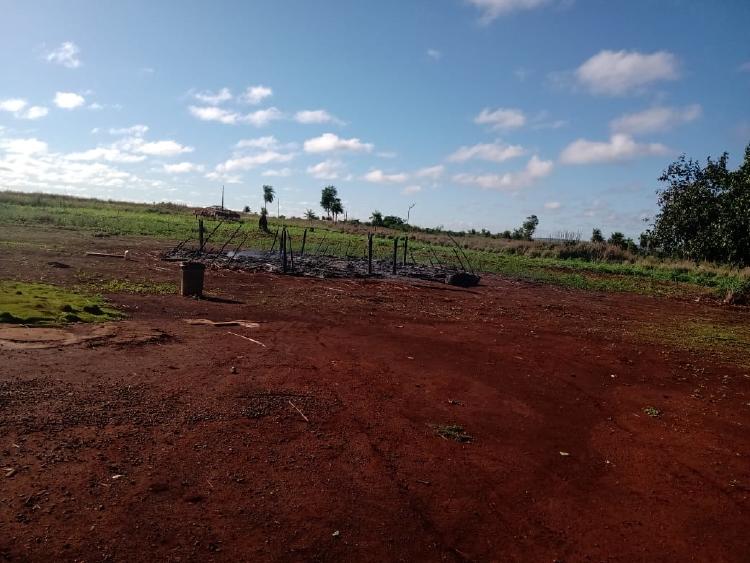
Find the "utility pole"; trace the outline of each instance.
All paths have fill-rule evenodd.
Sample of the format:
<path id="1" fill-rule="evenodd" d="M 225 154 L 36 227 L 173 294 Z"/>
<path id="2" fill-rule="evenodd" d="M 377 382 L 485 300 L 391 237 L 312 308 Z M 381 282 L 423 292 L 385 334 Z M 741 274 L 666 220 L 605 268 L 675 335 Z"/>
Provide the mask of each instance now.
<path id="1" fill-rule="evenodd" d="M 410 212 L 413 207 L 415 207 L 416 203 L 412 203 L 408 208 L 407 215 L 407 224 L 409 224 L 410 218 Z"/>
<path id="2" fill-rule="evenodd" d="M 221 209 L 224 210 L 224 185 L 222 185 L 221 205 Z"/>

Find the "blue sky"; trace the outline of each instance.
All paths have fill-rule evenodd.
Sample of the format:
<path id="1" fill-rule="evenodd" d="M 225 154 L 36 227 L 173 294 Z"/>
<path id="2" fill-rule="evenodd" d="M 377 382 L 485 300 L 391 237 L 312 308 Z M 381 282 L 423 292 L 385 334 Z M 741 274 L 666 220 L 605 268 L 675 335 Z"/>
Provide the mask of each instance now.
<path id="1" fill-rule="evenodd" d="M 412 221 L 418 225 L 502 230 L 516 226 L 530 213 L 539 215 L 541 233 L 579 229 L 586 237 L 593 227 L 637 234 L 655 210 L 656 177 L 681 152 L 701 159 L 727 151 L 736 165 L 750 136 L 750 1 L 441 0 L 193 2 L 0 1 L 0 188 L 64 193 L 141 201 L 169 200 L 202 205 L 216 203 L 223 183 L 228 206 L 259 208 L 262 184 L 275 185 L 282 214 L 301 215 L 307 207 L 319 211 L 320 188 L 336 184 L 350 218 L 366 219 L 374 209 L 402 216 L 413 202 Z"/>

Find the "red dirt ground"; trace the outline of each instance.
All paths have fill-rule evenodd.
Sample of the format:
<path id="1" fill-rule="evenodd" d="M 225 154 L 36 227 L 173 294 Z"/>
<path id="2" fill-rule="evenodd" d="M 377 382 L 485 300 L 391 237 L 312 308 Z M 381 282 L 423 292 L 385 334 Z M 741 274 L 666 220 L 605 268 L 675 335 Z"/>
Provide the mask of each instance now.
<path id="1" fill-rule="evenodd" d="M 491 277 L 473 291 L 414 281 L 339 281 L 208 271 L 206 285 L 219 300 L 195 300 L 172 296 L 110 295 L 129 316 L 124 325 L 130 333 L 162 331 L 165 337 L 30 350 L 0 350 L 0 468 L 0 558 L 17 561 L 465 561 L 750 561 L 750 376 L 748 369 L 635 340 L 637 329 L 699 318 L 747 323 L 748 311 L 685 301 L 575 291 Z M 136 279 L 177 280 L 177 265 L 158 261 L 154 241 L 91 239 L 75 233 L 17 231 L 22 244 L 1 249 L 0 277 L 73 284 L 77 273 Z M 260 322 L 260 328 L 190 326 L 185 318 L 244 319 Z M 438 437 L 434 425 L 459 423 L 474 440 L 462 444 Z M 121 250 L 128 247 L 136 260 L 129 262 L 83 256 L 82 249 Z M 660 418 L 645 415 L 647 405 L 662 410 Z M 67 270 L 46 265 L 53 260 L 72 265 Z M 228 333 L 252 337 L 266 347 Z"/>

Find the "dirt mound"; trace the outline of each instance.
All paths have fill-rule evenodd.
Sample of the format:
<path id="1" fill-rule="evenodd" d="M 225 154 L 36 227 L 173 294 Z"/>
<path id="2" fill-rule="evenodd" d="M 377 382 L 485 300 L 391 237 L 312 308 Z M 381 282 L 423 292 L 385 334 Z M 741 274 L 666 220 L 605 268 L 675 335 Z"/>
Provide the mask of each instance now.
<path id="1" fill-rule="evenodd" d="M 0 349 L 14 350 L 25 349 L 41 349 L 75 345 L 84 343 L 93 344 L 143 344 L 163 340 L 168 336 L 161 330 L 135 323 L 122 322 L 124 323 L 86 324 L 69 326 L 64 328 L 12 326 L 0 327 Z"/>

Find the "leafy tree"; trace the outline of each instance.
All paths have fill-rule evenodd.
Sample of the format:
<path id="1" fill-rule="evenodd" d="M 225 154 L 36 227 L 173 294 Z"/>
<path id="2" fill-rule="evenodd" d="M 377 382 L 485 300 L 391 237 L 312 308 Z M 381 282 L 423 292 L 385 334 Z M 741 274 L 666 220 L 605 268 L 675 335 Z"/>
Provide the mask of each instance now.
<path id="1" fill-rule="evenodd" d="M 318 217 L 312 209 L 307 209 L 305 213 L 305 218 L 310 221 L 316 220 L 319 218 Z"/>
<path id="2" fill-rule="evenodd" d="M 512 234 L 510 230 L 506 230 L 501 233 L 501 237 L 505 239 L 510 239 L 512 238 Z"/>
<path id="3" fill-rule="evenodd" d="M 265 205 L 264 206 L 267 213 L 267 205 L 273 202 L 275 197 L 275 192 L 273 187 L 269 185 L 263 185 L 263 197 Z"/>
<path id="4" fill-rule="evenodd" d="M 321 194 L 321 199 L 320 204 L 323 209 L 326 213 L 329 218 L 332 212 L 332 208 L 338 196 L 337 190 L 332 184 L 323 188 Z"/>
<path id="5" fill-rule="evenodd" d="M 594 228 L 592 232 L 591 242 L 596 243 L 603 243 L 604 241 L 604 237 L 603 237 L 601 229 L 597 228 Z"/>
<path id="6" fill-rule="evenodd" d="M 607 241 L 608 244 L 619 247 L 624 249 L 627 247 L 626 238 L 622 232 L 616 231 L 611 234 Z"/>
<path id="7" fill-rule="evenodd" d="M 376 227 L 380 227 L 384 226 L 382 213 L 378 210 L 374 210 L 370 216 L 371 224 Z"/>
<path id="8" fill-rule="evenodd" d="M 705 166 L 701 166 L 697 161 L 682 156 L 668 167 L 659 179 L 667 186 L 658 193 L 659 212 L 655 217 L 651 239 L 653 246 L 667 254 L 685 257 L 697 261 L 704 260 L 729 263 L 740 266 L 750 265 L 750 145 L 747 146 L 742 165 L 735 171 L 728 170 L 728 156 L 725 152 L 716 162 L 709 157 Z"/>
<path id="9" fill-rule="evenodd" d="M 337 219 L 338 215 L 344 212 L 344 209 L 340 198 L 336 197 L 331 204 L 330 211 L 333 215 L 335 222 Z"/>
<path id="10" fill-rule="evenodd" d="M 406 223 L 404 219 L 400 217 L 396 216 L 384 216 L 383 219 L 383 226 L 389 228 L 398 229 L 403 227 Z"/>
<path id="11" fill-rule="evenodd" d="M 642 250 L 647 251 L 651 248 L 651 244 L 652 234 L 650 230 L 646 230 L 640 234 L 639 239 L 639 245 Z"/>
<path id="12" fill-rule="evenodd" d="M 514 229 L 511 238 L 518 240 L 532 240 L 534 232 L 535 232 L 539 222 L 537 215 L 529 215 L 519 228 Z"/>
<path id="13" fill-rule="evenodd" d="M 245 205 L 243 209 L 243 212 L 246 213 L 250 213 L 251 211 L 250 207 L 247 205 Z"/>
<path id="14" fill-rule="evenodd" d="M 267 218 L 267 211 L 265 207 L 263 207 L 260 212 L 259 223 L 259 229 L 264 232 L 269 233 Z"/>

